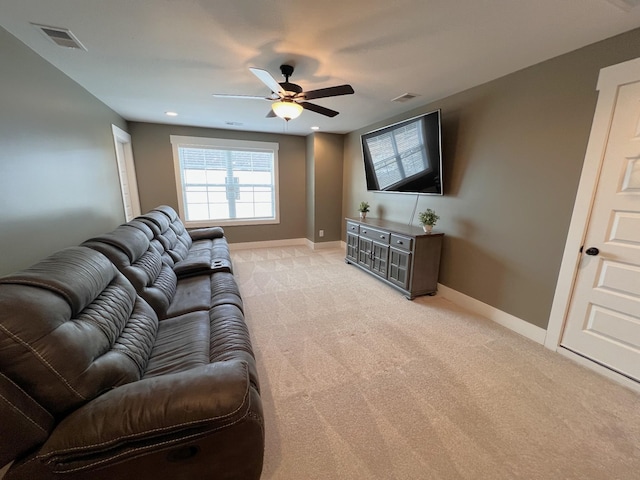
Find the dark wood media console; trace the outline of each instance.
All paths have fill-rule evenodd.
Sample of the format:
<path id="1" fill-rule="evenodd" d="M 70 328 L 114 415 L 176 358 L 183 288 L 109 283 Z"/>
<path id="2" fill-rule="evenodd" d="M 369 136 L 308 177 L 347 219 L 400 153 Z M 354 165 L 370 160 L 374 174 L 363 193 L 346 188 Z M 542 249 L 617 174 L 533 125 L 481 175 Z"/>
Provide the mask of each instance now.
<path id="1" fill-rule="evenodd" d="M 443 233 L 426 233 L 420 228 L 378 219 L 361 220 L 353 218 L 346 218 L 346 263 L 355 265 L 379 278 L 402 292 L 410 299 L 423 295 L 433 295 L 437 290 L 437 286 Z"/>

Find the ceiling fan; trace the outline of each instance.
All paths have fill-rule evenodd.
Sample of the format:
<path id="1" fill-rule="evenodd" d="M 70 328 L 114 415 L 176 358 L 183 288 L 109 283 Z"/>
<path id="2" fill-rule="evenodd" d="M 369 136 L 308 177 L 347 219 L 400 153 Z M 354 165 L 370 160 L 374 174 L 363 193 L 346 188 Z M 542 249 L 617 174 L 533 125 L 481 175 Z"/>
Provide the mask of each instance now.
<path id="1" fill-rule="evenodd" d="M 280 70 L 286 81 L 278 83 L 267 70 L 252 67 L 248 69 L 272 91 L 271 95 L 266 97 L 258 96 L 217 94 L 213 94 L 214 97 L 223 98 L 256 99 L 272 101 L 272 108 L 266 116 L 271 117 L 280 117 L 287 121 L 298 117 L 304 109 L 330 117 L 335 117 L 340 112 L 306 101 L 308 100 L 353 94 L 355 90 L 348 84 L 314 90 L 305 92 L 299 85 L 289 82 L 289 78 L 293 73 L 294 67 L 290 65 L 281 65 Z"/>

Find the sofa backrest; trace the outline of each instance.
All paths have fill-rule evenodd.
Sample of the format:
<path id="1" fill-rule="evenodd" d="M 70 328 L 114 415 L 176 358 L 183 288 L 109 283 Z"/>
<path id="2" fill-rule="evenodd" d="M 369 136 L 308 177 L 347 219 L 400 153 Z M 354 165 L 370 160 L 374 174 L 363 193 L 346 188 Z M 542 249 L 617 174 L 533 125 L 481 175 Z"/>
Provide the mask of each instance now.
<path id="1" fill-rule="evenodd" d="M 156 239 L 158 239 L 175 263 L 183 260 L 187 257 L 192 244 L 192 239 L 174 210 L 170 207 L 165 206 L 161 206 L 149 212 L 135 218 L 147 224 L 153 231 Z M 174 215 L 168 214 L 165 210 L 169 212 L 173 211 Z"/>
<path id="2" fill-rule="evenodd" d="M 167 216 L 170 222 L 170 227 L 175 233 L 179 241 L 184 244 L 187 249 L 191 248 L 193 242 L 192 238 L 183 223 L 179 217 L 178 213 L 171 207 L 166 205 L 162 205 L 153 209 L 152 211 L 157 211 L 162 213 Z"/>
<path id="3" fill-rule="evenodd" d="M 82 245 L 98 251 L 105 255 L 115 266 L 132 284 L 138 293 L 155 311 L 160 318 L 164 318 L 176 292 L 177 284 L 177 277 L 171 266 L 162 261 L 160 253 L 150 245 L 150 241 L 143 231 L 137 228 L 133 228 L 129 225 L 121 225 L 111 232 L 87 240 Z"/>
<path id="4" fill-rule="evenodd" d="M 138 218 L 136 218 L 122 225 L 125 226 L 135 228 L 143 232 L 149 241 L 150 246 L 156 250 L 160 255 L 163 261 L 173 268 L 175 262 L 166 249 L 164 245 L 156 235 L 160 236 L 160 229 L 154 224 L 153 230 L 148 223 L 144 222 Z M 163 242 L 167 242 L 162 237 Z"/>
<path id="5" fill-rule="evenodd" d="M 0 373 L 11 383 L 58 419 L 110 389 L 140 379 L 145 369 L 158 329 L 158 318 L 152 308 L 137 295 L 133 286 L 104 255 L 94 250 L 80 246 L 63 249 L 25 270 L 0 278 Z"/>

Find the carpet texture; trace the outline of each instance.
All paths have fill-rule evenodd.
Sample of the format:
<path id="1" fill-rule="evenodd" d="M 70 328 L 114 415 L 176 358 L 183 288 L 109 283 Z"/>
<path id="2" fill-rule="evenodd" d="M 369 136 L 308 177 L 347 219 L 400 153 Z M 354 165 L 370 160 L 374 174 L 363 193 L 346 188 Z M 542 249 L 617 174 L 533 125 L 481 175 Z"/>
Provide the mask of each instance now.
<path id="1" fill-rule="evenodd" d="M 233 251 L 232 257 L 257 358 L 266 423 L 266 447 L 263 480 L 409 479 L 640 479 L 640 395 L 490 321 L 466 311 L 439 296 L 407 300 L 399 292 L 345 262 L 343 249 L 310 250 L 303 246 Z"/>

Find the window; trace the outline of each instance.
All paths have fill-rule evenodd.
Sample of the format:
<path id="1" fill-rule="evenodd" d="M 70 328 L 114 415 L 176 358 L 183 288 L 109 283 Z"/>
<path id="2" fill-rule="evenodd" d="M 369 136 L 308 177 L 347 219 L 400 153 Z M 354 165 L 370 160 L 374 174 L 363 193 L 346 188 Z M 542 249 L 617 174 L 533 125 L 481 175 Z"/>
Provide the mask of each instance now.
<path id="1" fill-rule="evenodd" d="M 171 136 L 181 217 L 188 226 L 265 224 L 279 222 L 277 143 Z"/>

